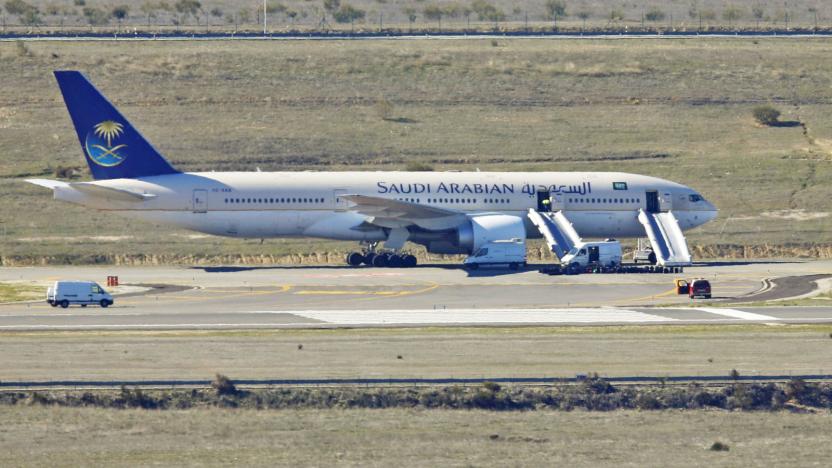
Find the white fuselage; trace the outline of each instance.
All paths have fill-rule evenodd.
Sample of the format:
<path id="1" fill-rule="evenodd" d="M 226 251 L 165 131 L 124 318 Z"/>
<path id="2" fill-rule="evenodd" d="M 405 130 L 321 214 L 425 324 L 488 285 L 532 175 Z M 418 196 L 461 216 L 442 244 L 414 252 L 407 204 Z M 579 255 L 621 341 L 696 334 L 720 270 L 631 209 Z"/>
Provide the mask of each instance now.
<path id="1" fill-rule="evenodd" d="M 55 189 L 55 198 L 150 221 L 215 235 L 249 238 L 292 237 L 315 237 L 341 240 L 382 241 L 388 235 L 385 230 L 367 222 L 369 217 L 349 210 L 351 204 L 338 195 L 365 195 L 448 209 L 472 215 L 484 213 L 505 213 L 525 218 L 529 208 L 540 208 L 541 193 L 554 195 L 555 210 L 562 210 L 582 237 L 643 237 L 644 229 L 637 219 L 638 209 L 649 209 L 648 193 L 655 191 L 663 211 L 672 210 L 684 231 L 705 223 L 716 217 L 716 209 L 693 190 L 680 184 L 653 177 L 623 173 L 578 172 L 244 172 L 210 172 L 173 174 L 136 179 L 98 180 L 94 184 L 147 195 L 147 199 L 139 202 L 95 196 L 65 187 Z M 528 237 L 539 237 L 536 228 L 526 221 Z"/>

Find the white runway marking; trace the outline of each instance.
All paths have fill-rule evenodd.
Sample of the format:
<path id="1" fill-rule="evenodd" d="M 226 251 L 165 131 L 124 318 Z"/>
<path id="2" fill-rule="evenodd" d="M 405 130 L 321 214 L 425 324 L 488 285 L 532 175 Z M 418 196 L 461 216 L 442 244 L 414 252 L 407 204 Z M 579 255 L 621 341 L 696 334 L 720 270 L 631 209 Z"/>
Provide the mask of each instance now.
<path id="1" fill-rule="evenodd" d="M 481 324 L 500 323 L 523 324 L 548 323 L 587 323 L 618 322 L 631 323 L 676 321 L 673 319 L 624 309 L 606 308 L 570 308 L 566 309 L 455 309 L 401 310 L 333 310 L 261 311 L 255 313 L 275 313 L 290 314 L 334 324 L 348 325 L 405 324 Z"/>
<path id="2" fill-rule="evenodd" d="M 763 321 L 776 321 L 781 319 L 776 317 L 742 311 L 734 309 L 722 308 L 695 308 L 698 310 L 718 315 L 746 320 Z"/>

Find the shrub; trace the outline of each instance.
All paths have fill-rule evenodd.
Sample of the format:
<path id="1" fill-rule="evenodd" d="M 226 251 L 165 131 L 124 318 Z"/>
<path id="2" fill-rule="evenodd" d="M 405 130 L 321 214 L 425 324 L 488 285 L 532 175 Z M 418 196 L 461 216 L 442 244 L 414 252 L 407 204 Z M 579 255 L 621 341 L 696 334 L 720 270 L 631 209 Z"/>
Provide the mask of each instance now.
<path id="1" fill-rule="evenodd" d="M 406 171 L 413 172 L 429 172 L 435 170 L 432 166 L 426 163 L 415 161 L 411 161 L 413 162 L 408 162 L 406 167 Z"/>
<path id="2" fill-rule="evenodd" d="M 375 109 L 377 115 L 383 120 L 388 120 L 392 119 L 394 107 L 387 99 L 381 98 L 376 102 Z"/>
<path id="3" fill-rule="evenodd" d="M 753 117 L 759 124 L 768 126 L 772 126 L 776 125 L 781 114 L 781 112 L 771 106 L 765 105 L 756 107 L 752 111 Z"/>
<path id="4" fill-rule="evenodd" d="M 339 23 L 351 23 L 357 20 L 363 19 L 366 14 L 364 10 L 358 9 L 344 3 L 341 8 L 333 13 L 334 20 Z"/>
<path id="5" fill-rule="evenodd" d="M 227 377 L 221 374 L 216 374 L 215 378 L 210 385 L 214 388 L 218 395 L 236 395 L 238 392 L 238 390 L 233 382 Z"/>
<path id="6" fill-rule="evenodd" d="M 729 446 L 726 444 L 719 441 L 716 441 L 711 445 L 710 450 L 713 451 L 729 451 Z"/>
<path id="7" fill-rule="evenodd" d="M 665 19 L 665 13 L 658 8 L 654 8 L 650 10 L 645 14 L 645 19 L 649 21 L 660 21 Z"/>
<path id="8" fill-rule="evenodd" d="M 484 389 L 493 393 L 497 393 L 501 390 L 501 386 L 498 383 L 494 382 L 487 381 L 482 383 L 482 385 Z"/>

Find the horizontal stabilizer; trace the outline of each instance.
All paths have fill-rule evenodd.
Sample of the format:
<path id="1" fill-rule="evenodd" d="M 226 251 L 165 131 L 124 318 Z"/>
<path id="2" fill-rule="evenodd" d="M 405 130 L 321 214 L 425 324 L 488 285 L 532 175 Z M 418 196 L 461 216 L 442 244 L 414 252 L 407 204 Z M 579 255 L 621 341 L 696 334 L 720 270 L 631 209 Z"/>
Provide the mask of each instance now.
<path id="1" fill-rule="evenodd" d="M 102 186 L 91 183 L 81 182 L 70 183 L 69 187 L 91 196 L 98 197 L 103 197 L 116 200 L 130 202 L 138 202 L 145 201 L 156 197 L 152 194 L 145 194 L 117 188 Z"/>
<path id="2" fill-rule="evenodd" d="M 117 188 L 98 185 L 90 182 L 79 182 L 69 183 L 61 181 L 44 179 L 25 179 L 26 182 L 53 190 L 62 189 L 71 191 L 74 190 L 88 196 L 126 202 L 142 202 L 156 197 L 156 195 L 136 192 L 124 189 Z"/>
<path id="3" fill-rule="evenodd" d="M 39 186 L 51 189 L 53 190 L 58 187 L 65 187 L 69 185 L 68 183 L 60 181 L 55 180 L 43 179 L 25 179 L 25 182 L 33 184 Z"/>

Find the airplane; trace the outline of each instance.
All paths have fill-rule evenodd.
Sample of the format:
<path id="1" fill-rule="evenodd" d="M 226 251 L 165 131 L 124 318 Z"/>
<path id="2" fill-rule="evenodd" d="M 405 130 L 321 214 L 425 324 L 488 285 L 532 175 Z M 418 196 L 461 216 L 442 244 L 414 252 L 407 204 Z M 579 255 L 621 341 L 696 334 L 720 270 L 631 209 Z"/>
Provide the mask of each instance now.
<path id="1" fill-rule="evenodd" d="M 535 213 L 555 213 L 581 236 L 603 238 L 643 237 L 651 234 L 674 250 L 674 242 L 685 242 L 681 232 L 714 220 L 718 210 L 696 191 L 684 185 L 650 176 L 617 172 L 412 172 L 384 171 L 340 172 L 179 172 L 79 71 L 54 71 L 55 75 L 94 181 L 77 182 L 31 178 L 26 181 L 52 190 L 55 199 L 123 216 L 214 235 L 241 238 L 311 237 L 358 242 L 362 249 L 346 255 L 348 265 L 416 266 L 416 257 L 402 251 L 407 242 L 423 245 L 429 253 L 470 255 L 491 241 L 552 237 L 529 218 Z M 558 223 L 548 223 L 555 230 Z"/>

